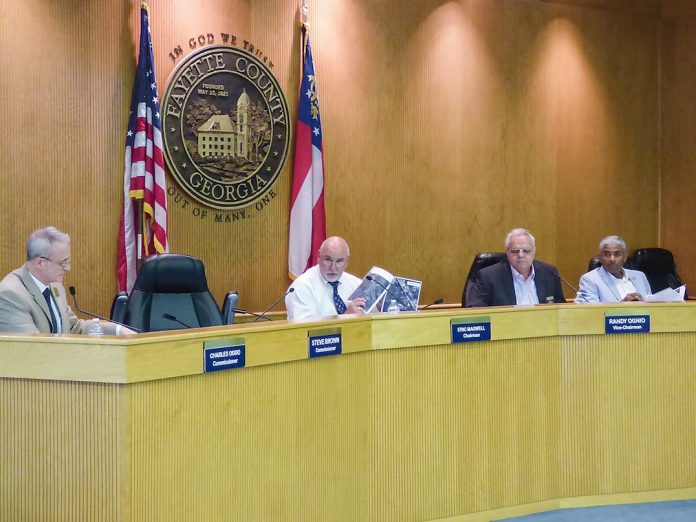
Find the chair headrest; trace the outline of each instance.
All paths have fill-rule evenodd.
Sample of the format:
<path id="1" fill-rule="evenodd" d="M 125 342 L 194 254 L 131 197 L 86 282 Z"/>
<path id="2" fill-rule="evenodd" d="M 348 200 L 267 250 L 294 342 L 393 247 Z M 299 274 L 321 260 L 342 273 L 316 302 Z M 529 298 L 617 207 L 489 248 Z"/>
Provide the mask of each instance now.
<path id="1" fill-rule="evenodd" d="M 505 253 L 497 252 L 484 252 L 476 254 L 471 268 L 481 269 L 491 265 L 496 264 L 502 261 L 507 257 Z"/>
<path id="2" fill-rule="evenodd" d="M 632 266 L 635 268 L 644 272 L 668 272 L 674 270 L 675 266 L 673 254 L 668 250 L 660 248 L 643 248 L 635 251 L 632 257 Z"/>
<path id="3" fill-rule="evenodd" d="M 208 291 L 207 281 L 203 264 L 198 258 L 181 254 L 161 254 L 147 257 L 143 262 L 135 282 L 133 290 L 155 293 L 183 293 L 204 292 Z"/>

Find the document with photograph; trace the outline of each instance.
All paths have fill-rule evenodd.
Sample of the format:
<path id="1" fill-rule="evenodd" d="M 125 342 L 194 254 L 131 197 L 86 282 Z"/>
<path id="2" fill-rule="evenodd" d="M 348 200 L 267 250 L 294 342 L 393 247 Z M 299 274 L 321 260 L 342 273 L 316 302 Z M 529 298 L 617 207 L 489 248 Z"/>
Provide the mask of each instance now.
<path id="1" fill-rule="evenodd" d="M 362 296 L 365 301 L 365 312 L 386 311 L 391 301 L 396 300 L 401 311 L 416 311 L 420 294 L 422 282 L 411 279 L 396 277 L 387 271 L 379 267 L 372 267 L 363 279 L 360 285 L 350 296 L 349 301 Z"/>
<path id="2" fill-rule="evenodd" d="M 395 277 L 389 287 L 389 291 L 384 293 L 380 310 L 386 312 L 392 300 L 396 300 L 398 306 L 400 311 L 417 311 L 422 282 L 417 280 L 400 277 Z"/>

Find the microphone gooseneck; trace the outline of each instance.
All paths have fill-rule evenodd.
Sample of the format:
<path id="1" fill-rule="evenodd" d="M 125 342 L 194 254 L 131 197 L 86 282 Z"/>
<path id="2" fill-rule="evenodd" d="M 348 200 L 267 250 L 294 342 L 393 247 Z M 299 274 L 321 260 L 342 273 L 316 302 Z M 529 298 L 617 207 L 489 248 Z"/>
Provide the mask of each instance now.
<path id="1" fill-rule="evenodd" d="M 296 290 L 291 286 L 282 296 L 275 301 L 260 314 L 253 314 L 257 318 L 251 322 L 256 322 L 260 319 L 272 320 L 269 318 L 267 318 L 265 314 L 267 313 L 289 294 L 294 292 Z"/>
<path id="2" fill-rule="evenodd" d="M 444 300 L 443 298 L 439 298 L 434 301 L 420 308 L 421 311 L 429 308 L 432 306 L 441 304 L 445 301 Z"/>
<path id="3" fill-rule="evenodd" d="M 384 285 L 378 280 L 371 275 L 369 273 L 366 277 L 367 280 L 372 281 L 379 285 L 382 288 L 394 299 L 408 310 L 412 310 L 415 311 L 415 308 L 409 299 L 409 304 L 404 303 L 399 297 L 391 292 L 388 287 Z"/>
<path id="4" fill-rule="evenodd" d="M 553 274 L 558 277 L 565 284 L 577 294 L 579 290 L 572 285 L 562 276 L 561 276 L 559 272 L 555 271 Z"/>
<path id="5" fill-rule="evenodd" d="M 170 321 L 178 323 L 182 325 L 186 328 L 189 329 L 194 328 L 186 323 L 185 323 L 177 318 L 177 317 L 167 313 L 162 313 L 162 317 Z"/>
<path id="6" fill-rule="evenodd" d="M 74 286 L 70 286 L 68 290 L 73 299 L 75 307 L 79 312 L 89 316 L 95 318 L 118 325 L 131 330 L 137 333 L 144 333 L 139 329 L 134 327 L 114 320 L 108 319 L 98 315 L 81 309 L 77 303 L 76 294 L 76 290 Z"/>
<path id="7" fill-rule="evenodd" d="M 235 308 L 232 310 L 236 313 L 244 314 L 248 314 L 257 317 L 257 318 L 261 318 L 267 321 L 272 321 L 272 319 L 270 318 L 254 312 L 243 309 Z"/>

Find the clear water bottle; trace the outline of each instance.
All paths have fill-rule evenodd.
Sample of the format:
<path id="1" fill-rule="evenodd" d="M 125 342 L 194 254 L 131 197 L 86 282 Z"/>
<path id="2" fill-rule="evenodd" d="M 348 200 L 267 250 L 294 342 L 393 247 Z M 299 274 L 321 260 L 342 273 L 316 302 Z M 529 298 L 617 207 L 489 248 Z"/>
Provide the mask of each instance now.
<path id="1" fill-rule="evenodd" d="M 87 322 L 84 328 L 84 334 L 91 336 L 104 336 L 104 331 L 98 319 L 95 318 Z"/>
<path id="2" fill-rule="evenodd" d="M 400 310 L 396 300 L 392 299 L 387 310 L 387 313 L 392 314 L 398 314 Z"/>

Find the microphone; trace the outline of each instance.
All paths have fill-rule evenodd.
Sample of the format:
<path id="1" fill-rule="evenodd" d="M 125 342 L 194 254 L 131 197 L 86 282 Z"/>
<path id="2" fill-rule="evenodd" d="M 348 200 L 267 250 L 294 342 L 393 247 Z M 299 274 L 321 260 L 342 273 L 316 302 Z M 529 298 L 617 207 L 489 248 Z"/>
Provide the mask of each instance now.
<path id="1" fill-rule="evenodd" d="M 163 313 L 162 316 L 164 318 L 171 321 L 176 322 L 184 326 L 185 328 L 189 329 L 193 328 L 192 326 L 185 323 L 180 320 L 176 317 L 172 315 L 167 313 Z"/>
<path id="2" fill-rule="evenodd" d="M 272 319 L 270 318 L 257 313 L 242 309 L 235 308 L 232 310 L 236 313 L 244 314 L 248 314 L 254 316 L 258 318 L 263 318 L 263 319 L 268 321 L 272 321 Z"/>
<path id="3" fill-rule="evenodd" d="M 137 333 L 144 333 L 139 329 L 134 327 L 120 322 L 109 319 L 103 317 L 86 311 L 81 309 L 78 305 L 76 298 L 76 290 L 74 286 L 69 286 L 69 292 L 73 299 L 75 307 L 78 311 L 86 315 L 127 328 Z"/>
<path id="4" fill-rule="evenodd" d="M 366 277 L 367 280 L 372 281 L 379 285 L 382 288 L 393 298 L 400 304 L 410 311 L 412 310 L 415 311 L 415 307 L 413 305 L 410 301 L 406 304 L 397 296 L 390 291 L 388 287 L 384 286 L 382 283 L 372 276 L 369 273 Z"/>
<path id="5" fill-rule="evenodd" d="M 443 303 L 445 301 L 441 298 L 439 298 L 427 305 L 421 307 L 420 310 L 425 310 L 434 305 L 438 305 Z"/>
<path id="6" fill-rule="evenodd" d="M 565 278 L 561 276 L 559 272 L 555 271 L 552 274 L 558 277 L 564 283 L 577 294 L 578 292 L 577 288 L 576 288 L 568 282 Z"/>
<path id="7" fill-rule="evenodd" d="M 294 292 L 296 290 L 291 286 L 287 291 L 287 292 L 275 301 L 260 314 L 252 314 L 256 316 L 256 318 L 253 322 L 257 322 L 259 319 L 263 318 L 267 320 L 273 320 L 264 315 L 273 308 L 282 300 L 289 294 Z"/>

